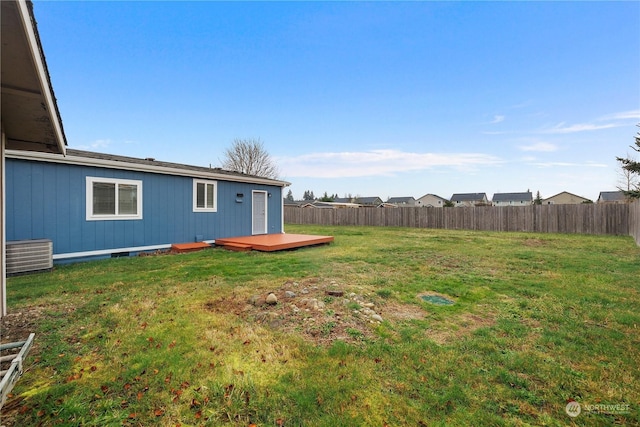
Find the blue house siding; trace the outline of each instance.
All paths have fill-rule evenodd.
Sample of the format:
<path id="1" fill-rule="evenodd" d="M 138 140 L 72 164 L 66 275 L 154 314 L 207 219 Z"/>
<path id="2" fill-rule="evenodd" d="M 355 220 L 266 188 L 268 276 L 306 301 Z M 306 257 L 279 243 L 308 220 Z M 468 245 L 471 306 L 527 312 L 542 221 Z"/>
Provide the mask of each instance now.
<path id="1" fill-rule="evenodd" d="M 223 237 L 250 235 L 252 224 L 252 190 L 266 191 L 272 195 L 267 198 L 268 233 L 282 233 L 282 186 L 217 180 L 217 212 L 193 212 L 193 177 L 157 173 L 125 170 L 9 158 L 6 162 L 7 224 L 7 240 L 40 239 L 52 239 L 54 255 L 122 249 L 164 245 L 201 240 L 212 240 Z M 137 180 L 142 182 L 142 219 L 120 220 L 86 220 L 86 177 L 95 177 Z M 236 202 L 238 193 L 242 193 L 241 203 Z"/>

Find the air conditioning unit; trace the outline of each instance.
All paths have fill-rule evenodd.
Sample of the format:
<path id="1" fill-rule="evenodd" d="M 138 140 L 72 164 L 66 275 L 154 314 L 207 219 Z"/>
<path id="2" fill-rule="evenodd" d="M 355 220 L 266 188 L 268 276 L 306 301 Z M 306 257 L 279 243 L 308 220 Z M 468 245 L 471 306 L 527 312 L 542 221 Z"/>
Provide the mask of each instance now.
<path id="1" fill-rule="evenodd" d="M 10 241 L 6 242 L 6 271 L 7 275 L 14 275 L 31 272 L 42 271 L 47 271 L 53 269 L 53 248 L 52 241 L 47 239 L 32 240 Z"/>

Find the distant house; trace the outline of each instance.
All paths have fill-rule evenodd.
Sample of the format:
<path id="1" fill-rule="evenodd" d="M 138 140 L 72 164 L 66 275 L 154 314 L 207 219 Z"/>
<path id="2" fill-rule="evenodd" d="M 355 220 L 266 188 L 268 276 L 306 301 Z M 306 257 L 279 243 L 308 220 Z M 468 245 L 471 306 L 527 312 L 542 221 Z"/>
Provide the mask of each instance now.
<path id="1" fill-rule="evenodd" d="M 299 207 L 300 207 L 306 203 L 308 202 L 304 201 L 292 201 L 285 198 L 283 198 L 283 202 L 284 206 Z"/>
<path id="2" fill-rule="evenodd" d="M 377 206 L 380 208 L 397 208 L 400 207 L 396 204 L 388 203 L 389 202 L 384 202 L 381 204 Z"/>
<path id="3" fill-rule="evenodd" d="M 383 200 L 379 197 L 357 197 L 351 201 L 355 203 L 362 205 L 364 207 L 376 207 L 383 203 Z"/>
<path id="4" fill-rule="evenodd" d="M 519 206 L 530 205 L 533 201 L 533 197 L 531 192 L 520 192 L 516 193 L 494 193 L 492 200 L 492 206 Z"/>
<path id="5" fill-rule="evenodd" d="M 302 205 L 301 207 L 306 208 L 327 208 L 331 209 L 348 208 L 358 208 L 362 206 L 356 203 L 340 202 L 326 202 L 316 200 L 318 201 L 309 202 Z"/>
<path id="6" fill-rule="evenodd" d="M 12 203 L 6 212 L 7 240 L 50 239 L 53 243 L 53 261 L 120 255 L 168 248 L 175 243 L 202 242 L 212 243 L 218 238 L 283 232 L 283 189 L 289 183 L 213 168 L 201 167 L 76 150 L 66 149 L 66 155 L 6 150 L 6 196 Z"/>
<path id="7" fill-rule="evenodd" d="M 355 198 L 350 197 L 346 197 L 344 198 L 335 198 L 333 201 L 333 202 L 338 203 L 353 203 L 354 199 Z"/>
<path id="8" fill-rule="evenodd" d="M 388 199 L 386 203 L 389 204 L 394 205 L 398 207 L 412 207 L 416 206 L 416 200 L 413 196 L 409 196 L 407 197 L 392 197 Z"/>
<path id="9" fill-rule="evenodd" d="M 362 207 L 377 207 L 384 203 L 380 197 L 361 197 L 353 197 L 337 198 L 333 200 L 333 203 L 348 204 L 354 204 L 358 205 Z"/>
<path id="10" fill-rule="evenodd" d="M 457 194 L 452 194 L 451 201 L 455 207 L 467 207 L 487 205 L 490 204 L 485 193 L 461 193 Z"/>
<path id="11" fill-rule="evenodd" d="M 598 204 L 623 204 L 628 202 L 629 200 L 622 191 L 604 191 L 600 192 L 597 201 Z"/>
<path id="12" fill-rule="evenodd" d="M 416 205 L 422 207 L 444 207 L 447 200 L 437 195 L 433 194 L 427 194 L 416 200 Z"/>
<path id="13" fill-rule="evenodd" d="M 542 204 L 572 204 L 591 203 L 592 201 L 586 198 L 564 191 L 548 198 L 544 199 L 543 200 Z"/>

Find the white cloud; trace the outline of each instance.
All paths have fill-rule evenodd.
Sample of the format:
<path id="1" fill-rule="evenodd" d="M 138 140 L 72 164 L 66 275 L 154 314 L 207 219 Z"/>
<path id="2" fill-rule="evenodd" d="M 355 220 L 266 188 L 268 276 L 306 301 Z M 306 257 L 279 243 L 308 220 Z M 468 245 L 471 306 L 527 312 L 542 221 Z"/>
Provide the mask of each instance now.
<path id="1" fill-rule="evenodd" d="M 541 168 L 560 167 L 587 167 L 606 168 L 607 166 L 606 164 L 598 163 L 589 161 L 585 163 L 560 162 L 545 162 L 533 163 L 533 165 Z"/>
<path id="2" fill-rule="evenodd" d="M 552 128 L 542 131 L 542 133 L 555 134 L 563 134 L 598 130 L 605 129 L 622 126 L 621 124 L 617 124 L 611 123 L 599 125 L 589 123 L 577 124 L 567 126 L 564 122 L 563 122 Z"/>
<path id="3" fill-rule="evenodd" d="M 491 124 L 495 124 L 503 122 L 505 120 L 505 116 L 503 115 L 495 115 L 493 120 L 489 123 Z"/>
<path id="4" fill-rule="evenodd" d="M 133 145 L 138 144 L 138 142 L 134 140 L 115 141 L 111 139 L 105 138 L 107 139 L 97 139 L 87 144 L 82 144 L 75 147 L 74 148 L 91 151 L 92 150 L 103 152 L 107 152 L 107 150 L 115 150 L 118 148 L 122 149 L 122 146 Z"/>
<path id="5" fill-rule="evenodd" d="M 614 113 L 603 116 L 599 119 L 600 121 L 617 120 L 623 120 L 632 119 L 636 120 L 640 119 L 640 109 L 638 110 L 634 110 L 622 112 Z"/>
<path id="6" fill-rule="evenodd" d="M 508 132 L 502 131 L 483 131 L 482 134 L 487 135 L 504 135 L 508 134 Z"/>
<path id="7" fill-rule="evenodd" d="M 113 141 L 110 139 L 97 139 L 90 143 L 77 146 L 78 149 L 85 150 L 96 150 L 105 149 L 112 145 Z"/>
<path id="8" fill-rule="evenodd" d="M 430 169 L 436 167 L 446 167 L 469 171 L 481 166 L 491 166 L 503 163 L 500 158 L 490 155 L 479 153 L 414 153 L 388 149 L 359 152 L 337 152 L 315 153 L 293 157 L 282 157 L 275 160 L 285 176 L 292 177 L 338 178 L 351 177 L 380 176 L 390 176 L 398 173 Z"/>
<path id="9" fill-rule="evenodd" d="M 519 150 L 530 152 L 550 152 L 557 151 L 558 147 L 553 144 L 545 142 L 538 142 L 528 145 L 519 146 Z"/>

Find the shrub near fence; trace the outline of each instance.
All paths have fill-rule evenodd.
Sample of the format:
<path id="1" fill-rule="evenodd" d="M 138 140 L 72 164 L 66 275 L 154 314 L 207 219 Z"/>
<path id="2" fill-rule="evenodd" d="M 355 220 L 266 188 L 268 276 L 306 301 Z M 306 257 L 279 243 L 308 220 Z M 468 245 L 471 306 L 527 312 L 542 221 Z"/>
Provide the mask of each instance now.
<path id="1" fill-rule="evenodd" d="M 316 208 L 302 208 L 291 206 L 285 206 L 284 219 L 286 223 L 297 224 L 368 226 L 383 226 L 494 231 L 519 231 L 528 232 L 633 235 L 640 244 L 640 201 L 633 204 L 591 204 L 569 205 L 536 205 L 512 207 L 428 208 L 421 207 L 381 208 L 340 208 L 336 209 Z"/>

